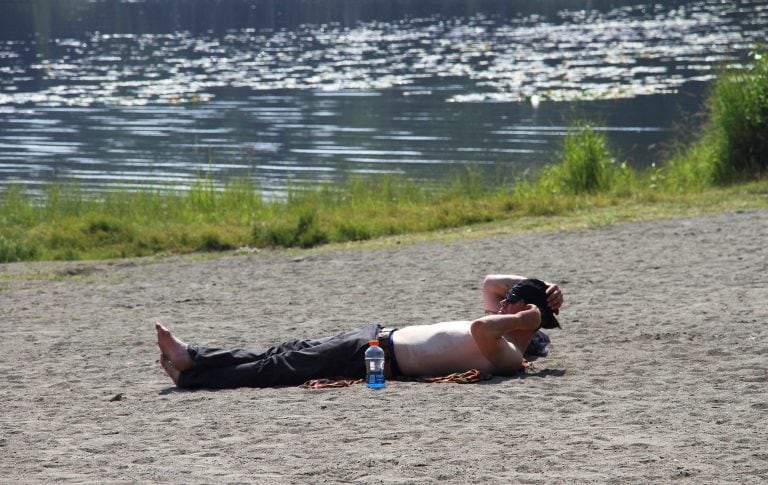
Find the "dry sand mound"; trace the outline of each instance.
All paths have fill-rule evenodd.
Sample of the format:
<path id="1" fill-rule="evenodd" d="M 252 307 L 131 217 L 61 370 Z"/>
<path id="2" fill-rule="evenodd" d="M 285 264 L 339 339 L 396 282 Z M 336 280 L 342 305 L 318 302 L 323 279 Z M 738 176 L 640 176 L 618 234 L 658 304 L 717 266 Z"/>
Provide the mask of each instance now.
<path id="1" fill-rule="evenodd" d="M 129 261 L 0 265 L 0 482 L 187 482 L 315 483 L 319 482 L 490 483 L 666 482 L 670 481 L 764 483 L 768 478 L 768 210 L 656 222 L 624 224 L 602 229 L 428 243 L 390 248 L 294 254 L 271 252 L 215 258 L 181 257 Z M 470 385 L 393 382 L 381 393 L 361 387 L 315 391 L 294 388 L 188 392 L 175 389 L 158 367 L 152 324 L 159 319 L 184 338 L 204 344 L 253 346 L 289 338 L 320 336 L 373 321 L 402 325 L 475 317 L 481 313 L 480 281 L 488 272 L 515 272 L 560 282 L 566 295 L 561 330 L 551 331 L 553 353 L 523 375 Z"/>

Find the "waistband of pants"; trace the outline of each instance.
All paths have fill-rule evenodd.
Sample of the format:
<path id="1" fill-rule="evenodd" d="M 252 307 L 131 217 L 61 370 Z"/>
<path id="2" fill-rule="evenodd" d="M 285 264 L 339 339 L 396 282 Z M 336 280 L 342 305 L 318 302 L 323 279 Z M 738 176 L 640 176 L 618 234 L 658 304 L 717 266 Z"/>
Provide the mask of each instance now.
<path id="1" fill-rule="evenodd" d="M 385 378 L 395 378 L 402 375 L 396 360 L 393 339 L 393 335 L 398 328 L 384 327 L 379 331 L 377 339 L 381 348 L 384 352 L 385 358 Z"/>

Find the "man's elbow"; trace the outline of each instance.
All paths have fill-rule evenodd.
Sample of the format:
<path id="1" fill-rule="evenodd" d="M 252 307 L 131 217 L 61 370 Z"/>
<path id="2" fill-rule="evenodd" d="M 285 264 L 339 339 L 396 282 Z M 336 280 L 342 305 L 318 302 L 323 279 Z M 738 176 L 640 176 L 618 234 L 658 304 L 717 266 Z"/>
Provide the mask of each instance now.
<path id="1" fill-rule="evenodd" d="M 496 335 L 491 325 L 487 322 L 481 319 L 473 321 L 470 326 L 470 332 L 473 338 L 478 342 L 482 341 L 485 342 L 497 339 L 501 337 L 501 334 Z"/>
<path id="2" fill-rule="evenodd" d="M 483 340 L 487 339 L 485 322 L 481 320 L 474 320 L 470 325 L 470 332 L 472 336 L 476 341 Z"/>
<path id="3" fill-rule="evenodd" d="M 492 290 L 493 284 L 493 280 L 491 276 L 492 275 L 486 275 L 483 281 L 483 282 L 482 286 L 484 291 L 488 291 Z"/>
<path id="4" fill-rule="evenodd" d="M 505 293 L 507 289 L 503 282 L 503 278 L 499 275 L 489 274 L 484 277 L 483 284 L 483 289 L 492 293 Z"/>

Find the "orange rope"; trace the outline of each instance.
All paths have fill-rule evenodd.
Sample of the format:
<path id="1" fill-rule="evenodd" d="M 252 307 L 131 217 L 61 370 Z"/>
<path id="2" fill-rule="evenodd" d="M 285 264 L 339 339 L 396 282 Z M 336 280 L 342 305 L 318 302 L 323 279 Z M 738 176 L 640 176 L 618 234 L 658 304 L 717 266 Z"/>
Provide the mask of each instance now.
<path id="1" fill-rule="evenodd" d="M 481 380 L 486 380 L 491 378 L 491 375 L 482 373 L 476 369 L 472 369 L 461 373 L 455 373 L 444 376 L 424 377 L 417 379 L 421 382 L 436 383 L 446 383 L 469 384 L 478 382 Z"/>
<path id="2" fill-rule="evenodd" d="M 309 380 L 299 386 L 303 389 L 307 389 L 311 390 L 329 388 L 336 388 L 347 387 L 356 384 L 363 383 L 363 380 L 348 380 L 340 379 L 342 380 L 326 379 L 312 379 L 314 380 Z"/>
<path id="3" fill-rule="evenodd" d="M 488 380 L 492 378 L 491 374 L 481 372 L 475 368 L 464 372 L 451 374 L 443 376 L 421 377 L 410 378 L 408 377 L 400 377 L 393 380 L 414 382 L 437 383 L 448 383 L 467 384 L 476 383 L 482 380 Z M 365 381 L 361 379 L 356 380 L 352 379 L 330 379 L 325 378 L 309 380 L 298 387 L 309 390 L 348 387 L 354 384 L 363 384 Z M 522 368 L 524 370 L 530 367 L 531 363 L 524 358 Z"/>
<path id="4" fill-rule="evenodd" d="M 401 377 L 393 380 L 432 383 L 448 383 L 467 384 L 476 383 L 482 380 L 487 380 L 491 378 L 491 374 L 481 372 L 475 368 L 464 372 L 451 374 L 443 376 L 421 377 L 412 378 L 406 377 Z M 310 380 L 299 386 L 303 389 L 311 390 L 347 387 L 356 384 L 361 384 L 365 382 L 364 380 L 345 379 L 330 379 L 324 378 Z M 529 367 L 530 362 L 523 360 L 523 369 Z"/>

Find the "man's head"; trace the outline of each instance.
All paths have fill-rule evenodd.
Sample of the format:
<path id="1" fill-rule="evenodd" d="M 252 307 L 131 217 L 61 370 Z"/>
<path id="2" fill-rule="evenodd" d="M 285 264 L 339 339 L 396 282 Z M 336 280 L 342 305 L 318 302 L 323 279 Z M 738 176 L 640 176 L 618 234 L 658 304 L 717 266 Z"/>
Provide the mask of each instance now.
<path id="1" fill-rule="evenodd" d="M 526 279 L 521 281 L 506 292 L 505 300 L 507 304 L 512 304 L 519 301 L 523 301 L 529 304 L 532 304 L 538 307 L 542 318 L 541 327 L 549 329 L 561 327 L 549 306 L 546 290 L 547 286 L 543 281 L 536 279 Z"/>

